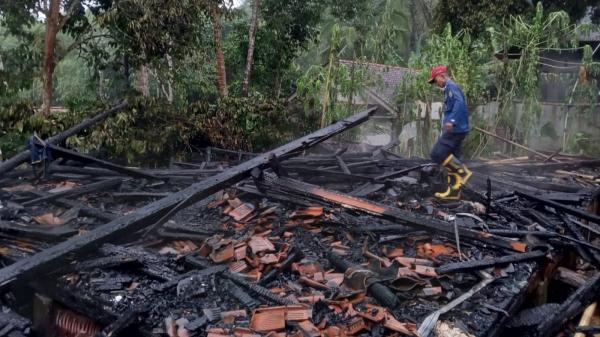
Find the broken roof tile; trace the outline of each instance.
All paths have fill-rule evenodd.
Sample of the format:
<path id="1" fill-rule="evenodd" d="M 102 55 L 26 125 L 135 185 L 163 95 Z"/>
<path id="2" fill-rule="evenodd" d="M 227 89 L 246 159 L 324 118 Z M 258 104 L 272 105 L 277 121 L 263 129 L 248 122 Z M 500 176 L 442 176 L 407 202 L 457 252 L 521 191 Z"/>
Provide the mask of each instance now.
<path id="1" fill-rule="evenodd" d="M 306 320 L 298 322 L 298 325 L 303 334 L 304 337 L 316 337 L 320 336 L 320 332 L 318 328 L 311 322 L 309 320 Z"/>
<path id="2" fill-rule="evenodd" d="M 286 307 L 286 315 L 285 317 L 286 321 L 302 321 L 307 320 L 312 318 L 312 309 L 305 307 L 307 306 L 301 305 L 291 305 Z"/>
<path id="3" fill-rule="evenodd" d="M 234 249 L 234 256 L 236 260 L 242 260 L 246 258 L 247 251 L 247 247 L 245 244 L 241 246 Z"/>
<path id="4" fill-rule="evenodd" d="M 360 317 L 356 317 L 350 321 L 346 327 L 348 334 L 352 335 L 356 334 L 361 331 L 366 329 L 367 328 L 366 323 L 364 319 Z"/>
<path id="5" fill-rule="evenodd" d="M 260 263 L 265 264 L 274 264 L 278 262 L 279 261 L 279 257 L 275 254 L 265 254 L 264 256 L 260 257 Z"/>
<path id="6" fill-rule="evenodd" d="M 391 259 L 404 256 L 404 251 L 403 249 L 399 247 L 395 247 L 393 248 L 388 246 L 384 246 L 382 250 L 382 252 L 386 257 Z"/>
<path id="7" fill-rule="evenodd" d="M 417 254 L 422 257 L 428 257 L 434 259 L 441 255 L 457 256 L 457 252 L 455 248 L 449 245 L 445 244 L 435 244 L 426 243 L 417 245 Z"/>
<path id="8" fill-rule="evenodd" d="M 235 273 L 241 273 L 245 272 L 249 268 L 246 262 L 242 260 L 243 261 L 238 261 L 230 263 L 228 267 L 229 267 L 230 272 Z"/>
<path id="9" fill-rule="evenodd" d="M 386 311 L 384 322 L 384 326 L 389 329 L 394 331 L 413 336 L 417 336 L 417 326 L 412 323 L 403 323 L 399 322 L 396 318 L 394 318 L 392 314 Z"/>
<path id="10" fill-rule="evenodd" d="M 435 270 L 435 268 L 426 266 L 416 265 L 414 268 L 414 270 L 417 274 L 426 276 L 431 277 L 436 277 L 438 276 Z"/>
<path id="11" fill-rule="evenodd" d="M 222 263 L 227 261 L 233 258 L 234 256 L 234 252 L 233 243 L 231 243 L 217 251 L 213 251 L 210 255 L 211 259 L 216 263 Z"/>
<path id="12" fill-rule="evenodd" d="M 232 217 L 233 219 L 237 221 L 241 221 L 245 219 L 250 216 L 250 214 L 254 212 L 255 208 L 255 206 L 249 203 L 243 203 L 243 204 L 229 212 L 228 215 Z"/>
<path id="13" fill-rule="evenodd" d="M 254 330 L 258 332 L 266 332 L 279 330 L 283 330 L 285 327 L 285 307 L 278 307 L 276 308 L 262 308 L 256 309 L 253 313 L 250 324 L 250 327 Z"/>
<path id="14" fill-rule="evenodd" d="M 275 250 L 275 246 L 266 238 L 259 236 L 254 235 L 256 236 L 252 236 L 248 243 L 253 253 L 255 254 L 259 252 L 268 251 L 270 252 Z"/>

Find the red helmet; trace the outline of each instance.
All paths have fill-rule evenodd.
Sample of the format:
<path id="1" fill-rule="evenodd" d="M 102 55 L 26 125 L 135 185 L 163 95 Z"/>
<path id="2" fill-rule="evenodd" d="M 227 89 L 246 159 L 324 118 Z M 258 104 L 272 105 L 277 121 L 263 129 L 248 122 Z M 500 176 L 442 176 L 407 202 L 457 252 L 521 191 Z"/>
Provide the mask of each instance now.
<path id="1" fill-rule="evenodd" d="M 432 67 L 431 71 L 431 75 L 429 79 L 428 78 L 428 83 L 433 83 L 436 77 L 441 74 L 444 73 L 448 72 L 448 70 L 447 66 L 443 65 L 440 65 Z"/>

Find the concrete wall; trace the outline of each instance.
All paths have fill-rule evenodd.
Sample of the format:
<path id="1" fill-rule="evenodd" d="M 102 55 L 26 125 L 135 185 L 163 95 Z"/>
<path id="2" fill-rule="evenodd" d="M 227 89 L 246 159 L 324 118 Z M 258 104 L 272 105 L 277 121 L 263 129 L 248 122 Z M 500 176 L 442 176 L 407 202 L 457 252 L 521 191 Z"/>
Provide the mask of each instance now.
<path id="1" fill-rule="evenodd" d="M 568 107 L 564 104 L 548 103 L 542 103 L 539 119 L 530 132 L 528 143 L 529 146 L 536 149 L 554 151 L 562 147 L 565 118 L 568 112 L 567 135 L 567 152 L 580 153 L 594 155 L 600 155 L 600 105 L 590 109 L 584 109 L 580 106 L 574 106 Z M 367 144 L 378 146 L 386 145 L 391 141 L 392 129 L 392 124 L 399 122 L 395 116 L 377 116 L 361 127 L 354 139 Z M 405 154 L 413 154 L 419 151 L 417 122 L 413 121 L 403 126 L 398 138 L 400 145 L 398 151 Z M 498 102 L 493 102 L 477 107 L 472 113 L 477 115 L 478 119 L 482 120 L 488 125 L 492 125 L 498 112 Z M 433 141 L 439 133 L 439 112 L 442 107 L 442 103 L 434 103 L 432 107 L 432 115 L 431 136 Z M 586 135 L 588 140 L 579 142 L 580 146 L 574 146 L 575 137 L 582 139 L 581 135 Z M 518 120 L 521 116 L 523 109 L 522 104 L 515 105 Z M 501 141 L 493 141 L 489 144 L 496 150 L 501 149 Z M 425 117 L 425 105 L 420 103 L 421 118 Z M 502 130 L 498 130 L 498 134 L 502 134 Z"/>

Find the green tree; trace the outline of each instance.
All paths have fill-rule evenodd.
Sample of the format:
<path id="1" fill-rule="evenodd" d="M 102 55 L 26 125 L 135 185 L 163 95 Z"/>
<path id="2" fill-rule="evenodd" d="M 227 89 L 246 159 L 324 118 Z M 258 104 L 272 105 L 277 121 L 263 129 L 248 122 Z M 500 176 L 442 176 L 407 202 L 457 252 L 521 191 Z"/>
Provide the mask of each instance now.
<path id="1" fill-rule="evenodd" d="M 53 78 L 56 65 L 62 60 L 55 52 L 59 32 L 66 32 L 77 37 L 67 49 L 71 50 L 80 46 L 82 37 L 89 31 L 91 25 L 85 13 L 85 8 L 96 10 L 106 5 L 106 1 L 58 0 L 43 1 L 39 0 L 19 0 L 15 1 L 0 1 L 0 14 L 3 24 L 14 34 L 18 34 L 24 37 L 31 37 L 26 30 L 38 21 L 41 13 L 45 19 L 45 28 L 41 71 L 43 86 L 42 112 L 45 116 L 49 113 L 53 95 Z M 94 37 L 87 37 L 87 41 Z"/>
<path id="2" fill-rule="evenodd" d="M 505 19 L 511 16 L 520 15 L 524 17 L 533 17 L 536 12 L 535 5 L 536 1 L 514 0 L 497 1 L 491 0 L 440 0 L 435 8 L 434 19 L 435 23 L 434 25 L 435 29 L 438 33 L 442 31 L 447 23 L 450 23 L 454 31 L 466 30 L 476 38 L 483 34 L 485 34 L 487 27 L 498 26 Z M 575 1 L 565 0 L 546 0 L 542 2 L 545 10 L 548 12 L 557 11 L 565 11 L 574 23 L 584 17 L 589 7 L 595 7 L 600 4 L 600 0 L 579 0 Z"/>

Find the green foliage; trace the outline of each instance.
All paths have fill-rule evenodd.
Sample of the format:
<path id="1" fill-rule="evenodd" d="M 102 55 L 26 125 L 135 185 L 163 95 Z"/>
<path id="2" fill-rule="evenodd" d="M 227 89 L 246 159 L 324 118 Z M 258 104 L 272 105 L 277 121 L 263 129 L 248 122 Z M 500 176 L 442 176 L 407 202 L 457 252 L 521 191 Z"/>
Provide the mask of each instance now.
<path id="1" fill-rule="evenodd" d="M 500 125 L 509 129 L 513 139 L 526 142 L 534 122 L 537 120 L 540 110 L 538 101 L 540 52 L 551 48 L 572 47 L 577 46 L 577 27 L 571 23 L 568 14 L 564 11 L 545 13 L 542 4 L 538 3 L 535 14 L 530 20 L 521 16 L 511 16 L 506 24 L 498 30 L 489 28 L 494 48 L 501 51 L 518 50 L 519 58 L 515 60 L 505 58 L 502 62 L 498 62 L 495 69 L 497 81 L 496 85 L 499 91 L 498 99 L 500 103 L 499 120 Z M 517 99 L 523 100 L 523 112 L 521 116 L 516 116 L 514 104 Z"/>
<path id="2" fill-rule="evenodd" d="M 179 153 L 192 150 L 200 142 L 209 143 L 219 147 L 252 151 L 264 149 L 280 142 L 284 139 L 290 139 L 303 125 L 297 121 L 292 123 L 291 117 L 285 114 L 283 107 L 279 102 L 252 98 L 228 98 L 215 104 L 199 102 L 183 108 L 178 108 L 161 100 L 137 97 L 132 100 L 131 108 L 119 113 L 94 129 L 85 139 L 75 138 L 72 144 L 88 151 L 101 150 L 117 158 L 126 158 L 130 162 L 145 158 L 169 158 Z"/>
<path id="3" fill-rule="evenodd" d="M 464 92 L 469 104 L 484 102 L 488 99 L 487 90 L 488 81 L 487 77 L 489 56 L 491 50 L 489 46 L 479 41 L 473 40 L 469 34 L 463 31 L 454 34 L 449 24 L 441 34 L 434 34 L 427 39 L 419 52 L 412 55 L 409 61 L 409 67 L 417 72 L 407 75 L 398 97 L 401 101 L 418 99 L 425 102 L 440 101 L 441 97 L 440 89 L 426 82 L 430 75 L 430 69 L 434 66 L 442 64 L 448 66 L 452 77 L 461 87 Z"/>
<path id="4" fill-rule="evenodd" d="M 205 14 L 209 2 L 220 3 L 220 1 L 178 0 L 150 0 L 148 1 L 113 1 L 98 17 L 98 22 L 101 28 L 109 32 L 112 47 L 116 49 L 116 55 L 128 55 L 133 65 L 145 64 L 154 59 L 161 59 L 167 54 L 173 57 L 189 54 L 192 46 L 196 46 L 203 42 L 204 25 L 208 21 Z"/>
<path id="5" fill-rule="evenodd" d="M 536 15 L 535 1 L 515 0 L 506 0 L 502 1 L 488 0 L 440 0 L 435 8 L 434 15 L 434 29 L 440 34 L 448 23 L 451 25 L 454 31 L 466 30 L 476 38 L 484 36 L 488 27 L 496 27 L 503 24 L 504 20 L 512 16 L 520 16 L 526 20 Z M 579 0 L 575 1 L 555 0 L 544 0 L 543 3 L 545 12 L 560 11 L 564 11 L 570 18 L 574 23 L 585 16 L 588 7 L 596 7 L 600 4 L 600 0 Z"/>
<path id="6" fill-rule="evenodd" d="M 439 33 L 443 32 L 448 24 L 451 26 L 453 31 L 465 31 L 477 38 L 483 35 L 488 27 L 493 27 L 509 16 L 526 14 L 532 10 L 530 5 L 525 0 L 507 0 L 503 1 L 489 0 L 440 0 L 434 10 L 434 30 Z"/>
<path id="7" fill-rule="evenodd" d="M 585 132 L 578 132 L 571 137 L 568 145 L 568 149 L 570 152 L 595 156 L 600 156 L 600 147 L 599 145 L 600 139 L 597 134 L 593 135 Z"/>

